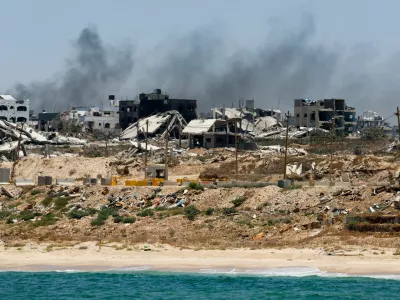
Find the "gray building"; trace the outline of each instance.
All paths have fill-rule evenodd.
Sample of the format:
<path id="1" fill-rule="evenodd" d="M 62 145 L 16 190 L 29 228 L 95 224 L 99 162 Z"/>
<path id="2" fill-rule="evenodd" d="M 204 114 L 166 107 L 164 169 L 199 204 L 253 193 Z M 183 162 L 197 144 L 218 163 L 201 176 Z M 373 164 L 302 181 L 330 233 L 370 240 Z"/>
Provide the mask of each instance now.
<path id="1" fill-rule="evenodd" d="M 334 117 L 335 129 L 344 130 L 349 132 L 354 131 L 357 124 L 355 108 L 347 106 L 344 99 L 331 99 L 315 100 L 315 101 L 307 99 L 294 99 L 294 109 L 295 127 L 309 127 L 330 130 L 332 125 L 332 120 Z"/>

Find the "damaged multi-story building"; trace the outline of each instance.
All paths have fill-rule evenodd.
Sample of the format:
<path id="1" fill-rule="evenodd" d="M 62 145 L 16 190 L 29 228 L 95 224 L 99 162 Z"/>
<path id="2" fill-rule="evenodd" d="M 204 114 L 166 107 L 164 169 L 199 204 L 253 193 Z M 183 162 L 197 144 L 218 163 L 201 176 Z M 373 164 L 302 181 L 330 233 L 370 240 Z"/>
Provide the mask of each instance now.
<path id="1" fill-rule="evenodd" d="M 10 95 L 0 95 L 0 120 L 4 120 L 15 123 L 16 122 L 23 122 L 25 123 L 29 121 L 29 108 L 30 100 L 17 100 Z"/>
<path id="2" fill-rule="evenodd" d="M 356 127 L 358 131 L 360 131 L 366 128 L 375 127 L 381 127 L 384 131 L 387 136 L 393 136 L 394 131 L 393 128 L 389 122 L 386 122 L 382 116 L 377 112 L 372 111 L 368 110 L 363 112 L 362 115 L 357 118 L 357 125 Z"/>
<path id="3" fill-rule="evenodd" d="M 162 93 L 161 89 L 156 89 L 151 93 L 147 94 L 143 93 L 139 94 L 138 100 L 119 100 L 119 122 L 122 129 L 126 128 L 131 124 L 142 118 L 145 118 L 158 113 L 163 113 L 169 111 L 178 111 L 187 122 L 197 118 L 197 100 L 191 99 L 182 99 L 170 98 L 169 94 Z"/>
<path id="4" fill-rule="evenodd" d="M 334 119 L 335 130 L 343 130 L 347 132 L 351 132 L 355 130 L 357 124 L 355 108 L 348 106 L 347 105 L 344 99 L 324 99 L 320 100 L 300 99 L 294 99 L 294 108 L 295 126 L 298 127 L 319 128 L 329 130 L 332 128 L 332 119 Z"/>

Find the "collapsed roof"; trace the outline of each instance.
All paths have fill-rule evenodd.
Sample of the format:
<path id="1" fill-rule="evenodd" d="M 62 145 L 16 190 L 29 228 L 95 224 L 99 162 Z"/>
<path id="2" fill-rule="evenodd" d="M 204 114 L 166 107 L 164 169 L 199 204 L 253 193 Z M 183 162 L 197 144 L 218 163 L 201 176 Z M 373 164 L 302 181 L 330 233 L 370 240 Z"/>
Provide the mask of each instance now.
<path id="1" fill-rule="evenodd" d="M 138 122 L 132 124 L 123 131 L 120 136 L 120 140 L 127 140 L 137 138 L 138 134 L 143 134 L 154 135 L 158 133 L 163 133 L 168 127 L 168 133 L 177 125 L 180 129 L 184 128 L 187 124 L 181 114 L 177 111 L 168 111 L 168 112 L 156 114 L 149 117 L 138 120 Z"/>
<path id="2" fill-rule="evenodd" d="M 19 123 L 21 124 L 12 123 L 4 120 L 0 120 L 0 152 L 10 152 L 16 149 L 19 143 L 21 145 L 25 143 L 42 144 L 76 144 L 81 145 L 86 143 L 86 141 L 81 139 L 64 137 L 53 133 L 46 136 L 36 131 L 31 127 L 25 124 Z"/>
<path id="3" fill-rule="evenodd" d="M 219 119 L 196 119 L 189 122 L 182 132 L 183 134 L 200 135 L 205 133 L 211 131 L 214 125 L 221 126 L 226 126 L 227 122 L 227 121 Z"/>

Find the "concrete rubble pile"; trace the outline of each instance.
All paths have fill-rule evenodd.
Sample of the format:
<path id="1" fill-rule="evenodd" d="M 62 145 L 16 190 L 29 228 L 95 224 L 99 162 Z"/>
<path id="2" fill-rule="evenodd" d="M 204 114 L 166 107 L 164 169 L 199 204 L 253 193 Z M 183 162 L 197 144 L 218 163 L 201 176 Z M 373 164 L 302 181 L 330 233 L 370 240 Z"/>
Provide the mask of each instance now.
<path id="1" fill-rule="evenodd" d="M 73 138 L 67 138 L 57 134 L 48 134 L 47 136 L 36 131 L 31 127 L 25 124 L 21 124 L 11 123 L 0 119 L 0 153 L 8 153 L 15 150 L 20 146 L 26 143 L 41 145 L 46 144 L 83 144 L 87 143 L 83 140 Z"/>
<path id="2" fill-rule="evenodd" d="M 133 195 L 128 195 L 123 197 L 117 196 L 112 195 L 108 196 L 108 207 L 114 207 L 121 208 L 127 210 L 136 210 L 144 208 L 150 209 L 161 208 L 169 209 L 177 207 L 184 207 L 190 202 L 187 198 L 187 196 L 190 195 L 189 190 L 179 191 L 172 193 L 165 194 L 161 193 L 161 189 L 159 189 L 150 194 L 139 195 L 137 192 Z"/>

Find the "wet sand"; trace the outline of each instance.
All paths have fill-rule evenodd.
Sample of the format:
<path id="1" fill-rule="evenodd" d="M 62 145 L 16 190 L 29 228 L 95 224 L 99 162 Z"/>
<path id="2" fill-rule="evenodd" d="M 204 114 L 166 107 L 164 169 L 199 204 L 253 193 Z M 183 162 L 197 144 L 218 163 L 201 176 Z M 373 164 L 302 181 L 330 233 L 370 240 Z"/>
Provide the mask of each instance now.
<path id="1" fill-rule="evenodd" d="M 139 270 L 148 269 L 170 271 L 197 271 L 234 270 L 241 272 L 256 270 L 263 270 L 273 268 L 313 268 L 332 273 L 337 273 L 353 275 L 400 275 L 400 256 L 392 254 L 396 251 L 387 249 L 383 250 L 365 250 L 338 251 L 334 253 L 327 253 L 322 249 L 260 249 L 254 250 L 246 249 L 224 250 L 194 250 L 173 248 L 167 245 L 148 245 L 149 251 L 144 251 L 144 245 L 121 247 L 117 245 L 104 245 L 100 247 L 93 243 L 82 243 L 73 246 L 28 244 L 17 247 L 0 247 L 0 270 L 29 271 L 70 270 L 95 271 L 124 269 Z"/>

